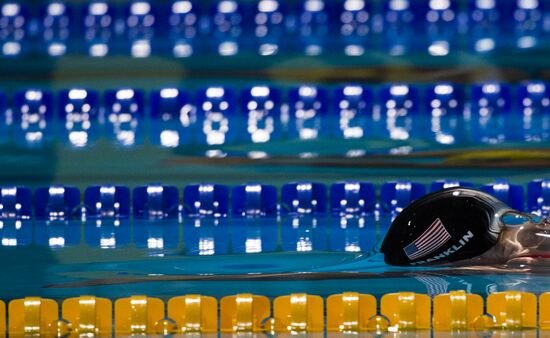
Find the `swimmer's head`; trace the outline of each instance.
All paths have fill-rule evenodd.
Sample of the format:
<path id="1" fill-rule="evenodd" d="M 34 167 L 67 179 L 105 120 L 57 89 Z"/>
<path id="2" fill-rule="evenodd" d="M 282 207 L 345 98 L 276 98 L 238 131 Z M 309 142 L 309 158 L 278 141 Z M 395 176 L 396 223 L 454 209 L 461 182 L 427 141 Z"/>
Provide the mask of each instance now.
<path id="1" fill-rule="evenodd" d="M 411 265 L 441 264 L 464 260 L 482 255 L 494 247 L 498 243 L 502 225 L 499 218 L 511 209 L 493 196 L 477 190 L 465 188 L 450 188 L 430 194 L 414 202 L 407 207 L 396 217 L 387 233 L 381 248 L 387 264 L 404 266 Z"/>

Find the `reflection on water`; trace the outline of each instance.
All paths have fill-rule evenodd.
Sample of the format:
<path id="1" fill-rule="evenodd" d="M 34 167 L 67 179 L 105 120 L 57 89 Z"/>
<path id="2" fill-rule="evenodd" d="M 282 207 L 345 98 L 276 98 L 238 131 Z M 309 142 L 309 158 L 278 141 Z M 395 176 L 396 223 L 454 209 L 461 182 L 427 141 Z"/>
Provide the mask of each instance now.
<path id="1" fill-rule="evenodd" d="M 116 144 L 126 147 L 136 145 L 139 121 L 143 113 L 143 93 L 132 89 L 120 89 L 106 92 L 105 97 L 106 108 L 104 120 L 106 123 Z"/>
<path id="2" fill-rule="evenodd" d="M 412 132 L 414 120 L 416 120 L 412 117 L 418 113 L 418 94 L 416 89 L 403 84 L 396 84 L 383 89 L 381 95 L 383 99 L 382 106 L 383 115 L 386 121 L 386 126 L 389 136 L 393 140 L 406 140 L 410 138 L 410 133 Z"/>
<path id="3" fill-rule="evenodd" d="M 323 117 L 326 113 L 327 109 L 327 93 L 323 88 L 319 88 L 315 86 L 300 86 L 289 91 L 289 101 L 288 106 L 291 124 L 293 124 L 293 132 L 299 140 L 313 140 L 318 138 L 320 133 Z"/>
<path id="4" fill-rule="evenodd" d="M 0 108 L 5 109 L 3 141 L 31 148 L 59 141 L 73 148 L 87 148 L 105 138 L 117 146 L 132 147 L 148 142 L 163 148 L 178 148 L 185 153 L 221 157 L 228 155 L 228 150 L 243 147 L 250 158 L 263 158 L 281 154 L 309 158 L 321 155 L 346 155 L 350 157 L 364 156 L 372 152 L 407 154 L 418 150 L 438 148 L 443 149 L 474 146 L 480 143 L 500 145 L 504 143 L 534 145 L 550 141 L 550 87 L 542 81 L 528 81 L 515 86 L 506 83 L 488 82 L 465 87 L 449 83 L 439 83 L 420 86 L 409 84 L 397 84 L 385 85 L 380 88 L 356 84 L 332 87 L 304 85 L 285 91 L 273 86 L 252 86 L 236 92 L 232 87 L 211 86 L 198 91 L 196 95 L 177 87 L 167 87 L 148 93 L 149 99 L 145 106 L 145 93 L 141 90 L 126 88 L 105 91 L 102 105 L 97 91 L 80 88 L 74 88 L 56 93 L 32 89 L 17 92 L 12 99 L 0 97 Z M 286 150 L 279 150 L 280 143 L 296 144 Z M 13 102 L 6 106 L 2 101 Z"/>
<path id="5" fill-rule="evenodd" d="M 188 256 L 203 255 L 219 255 L 249 253 L 326 251 L 360 253 L 371 252 L 377 244 L 380 236 L 377 230 L 378 223 L 373 216 L 358 217 L 350 216 L 338 218 L 295 216 L 278 218 L 184 218 L 180 221 L 174 220 L 103 219 L 80 221 L 61 221 L 4 220 L 0 222 L 1 247 L 7 247 L 36 245 L 48 247 L 55 250 L 77 246 L 84 244 L 94 250 L 112 250 L 133 247 L 139 248 L 144 256 L 172 255 L 182 249 Z"/>
<path id="6" fill-rule="evenodd" d="M 233 113 L 234 110 L 233 93 L 222 87 L 209 87 L 199 94 L 201 98 L 198 104 L 199 119 L 202 125 L 202 132 L 204 135 L 206 145 L 222 145 L 227 142 L 226 138 L 230 132 L 229 123 L 229 114 Z"/>
<path id="7" fill-rule="evenodd" d="M 246 126 L 247 126 L 246 130 L 250 136 L 251 143 L 265 143 L 270 141 L 275 130 L 276 119 L 280 116 L 280 93 L 276 90 L 266 86 L 253 86 L 250 90 L 243 93 L 243 111 L 247 112 L 248 117 Z"/>

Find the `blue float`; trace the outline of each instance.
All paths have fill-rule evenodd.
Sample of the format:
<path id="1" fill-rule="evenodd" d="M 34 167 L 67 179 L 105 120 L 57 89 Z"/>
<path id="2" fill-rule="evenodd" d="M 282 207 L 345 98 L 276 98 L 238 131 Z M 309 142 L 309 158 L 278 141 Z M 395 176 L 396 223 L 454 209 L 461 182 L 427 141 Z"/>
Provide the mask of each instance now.
<path id="1" fill-rule="evenodd" d="M 0 219 L 4 220 L 9 219 L 30 219 L 32 216 L 32 193 L 30 189 L 26 187 L 0 187 Z"/>
<path id="2" fill-rule="evenodd" d="M 341 216 L 346 215 L 364 215 L 373 214 L 376 209 L 376 191 L 374 185 L 370 183 L 349 181 L 332 184 L 330 190 L 330 206 L 332 214 Z"/>
<path id="3" fill-rule="evenodd" d="M 259 184 L 248 184 L 244 185 L 235 186 L 232 191 L 232 215 L 235 217 L 275 217 L 277 214 L 277 190 L 274 186 Z"/>
<path id="4" fill-rule="evenodd" d="M 133 214 L 135 218 L 161 219 L 164 218 L 174 218 L 178 216 L 179 210 L 179 198 L 178 189 L 174 186 L 155 184 L 151 184 L 151 185 L 135 187 L 133 191 Z"/>
<path id="5" fill-rule="evenodd" d="M 524 199 L 524 188 L 520 185 L 511 184 L 506 180 L 502 179 L 498 179 L 492 183 L 481 186 L 481 190 L 490 194 L 494 196 L 514 209 L 521 211 L 525 210 Z"/>
<path id="6" fill-rule="evenodd" d="M 128 218 L 130 215 L 130 190 L 127 186 L 104 185 L 86 187 L 84 198 L 84 205 L 86 209 L 86 218 L 93 218 L 110 219 L 117 218 Z"/>
<path id="7" fill-rule="evenodd" d="M 69 186 L 55 185 L 48 187 L 37 188 L 34 193 L 34 198 L 35 218 L 41 220 L 69 220 L 80 215 L 80 192 L 78 188 Z"/>
<path id="8" fill-rule="evenodd" d="M 546 217 L 550 214 L 550 179 L 541 179 L 539 180 L 535 180 L 529 183 L 527 191 L 528 191 L 527 204 L 527 211 L 537 214 L 541 216 Z"/>
<path id="9" fill-rule="evenodd" d="M 229 205 L 229 190 L 227 186 L 216 184 L 196 184 L 192 185 L 188 185 L 184 188 L 183 197 L 183 214 L 189 217 L 224 217 L 228 215 Z"/>
<path id="10" fill-rule="evenodd" d="M 297 183 L 290 183 L 282 186 L 281 195 L 281 210 L 283 213 L 296 215 L 307 214 L 324 214 L 327 210 L 326 206 L 327 198 L 327 189 L 325 185 L 320 183 L 306 182 L 301 182 Z"/>

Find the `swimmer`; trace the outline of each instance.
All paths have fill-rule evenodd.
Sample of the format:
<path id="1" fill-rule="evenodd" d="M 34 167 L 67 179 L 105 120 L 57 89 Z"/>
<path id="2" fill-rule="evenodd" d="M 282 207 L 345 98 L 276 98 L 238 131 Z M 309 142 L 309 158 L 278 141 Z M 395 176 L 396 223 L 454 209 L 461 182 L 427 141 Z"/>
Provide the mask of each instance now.
<path id="1" fill-rule="evenodd" d="M 543 267 L 550 267 L 550 220 L 515 211 L 494 197 L 478 190 L 463 188 L 450 188 L 430 194 L 414 202 L 403 210 L 392 223 L 381 247 L 385 262 L 390 265 L 407 266 L 438 265 L 451 264 L 455 266 L 468 266 L 506 265 L 512 267 L 536 266 Z"/>

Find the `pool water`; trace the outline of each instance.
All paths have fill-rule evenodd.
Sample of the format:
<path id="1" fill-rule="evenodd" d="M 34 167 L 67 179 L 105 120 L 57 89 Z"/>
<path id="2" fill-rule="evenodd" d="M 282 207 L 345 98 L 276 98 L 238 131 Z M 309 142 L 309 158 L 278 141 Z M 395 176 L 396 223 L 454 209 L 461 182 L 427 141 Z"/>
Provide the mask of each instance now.
<path id="1" fill-rule="evenodd" d="M 410 1 L 285 1 L 202 1 L 150 2 L 109 1 L 93 6 L 70 0 L 64 5 L 28 1 L 0 4 L 0 188 L 76 187 L 80 190 L 73 217 L 66 219 L 37 219 L 36 193 L 27 218 L 0 217 L 0 299 L 4 301 L 33 296 L 62 300 L 84 294 L 115 299 L 139 294 L 167 299 L 189 293 L 221 297 L 247 292 L 272 298 L 297 292 L 325 296 L 350 291 L 380 296 L 408 290 L 432 296 L 459 289 L 485 297 L 495 292 L 513 290 L 539 294 L 550 291 L 549 269 L 503 266 L 470 268 L 442 266 L 394 267 L 385 264 L 379 249 L 388 227 L 403 205 L 382 213 L 381 188 L 385 182 L 417 183 L 425 188 L 441 179 L 487 186 L 520 209 L 542 213 L 550 211 L 550 65 L 549 61 L 550 3 L 546 1 Z M 278 212 L 268 217 L 200 217 L 182 213 L 181 188 L 198 183 L 216 183 L 230 187 L 251 182 L 272 185 L 277 189 Z M 135 217 L 84 217 L 80 212 L 86 187 L 107 184 L 127 186 L 175 186 L 178 190 L 173 217 L 151 219 Z M 344 181 L 373 183 L 378 204 L 366 213 L 342 216 L 331 213 L 282 213 L 281 187 L 290 182 L 317 182 L 327 185 Z M 524 201 L 528 183 L 537 180 L 543 192 L 534 197 L 539 209 Z M 271 21 L 265 28 L 261 18 L 267 12 Z M 511 186 L 522 190 L 512 197 Z M 509 331 L 514 338 L 525 333 Z"/>
<path id="2" fill-rule="evenodd" d="M 219 297 L 240 293 L 254 293 L 271 297 L 302 291 L 323 296 L 353 290 L 378 296 L 395 291 L 411 291 L 433 295 L 459 289 L 483 295 L 498 291 L 519 290 L 538 293 L 546 291 L 548 272 L 509 271 L 505 268 L 472 270 L 440 267 L 407 268 L 386 266 L 377 250 L 390 219 L 376 220 L 371 216 L 360 219 L 320 218 L 303 217 L 259 220 L 239 219 L 217 221 L 188 219 L 168 221 L 124 220 L 115 225 L 112 221 L 23 221 L 17 232 L 15 246 L 0 248 L 0 258 L 6 263 L 0 286 L 2 300 L 8 300 L 33 295 L 57 299 L 86 294 L 111 298 L 143 294 L 167 298 L 183 294 L 203 294 Z M 8 238 L 8 228 L 15 225 L 3 222 L 3 238 Z"/>

